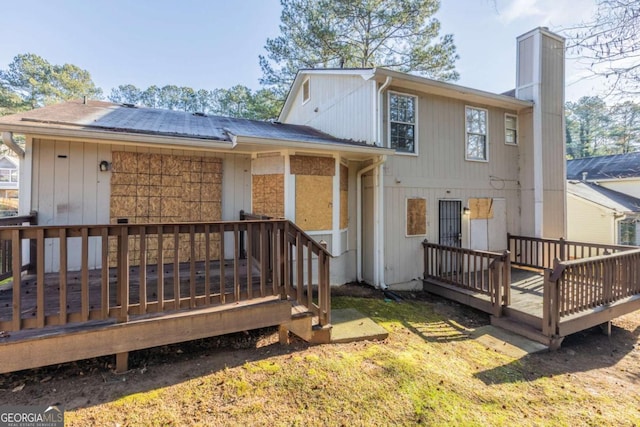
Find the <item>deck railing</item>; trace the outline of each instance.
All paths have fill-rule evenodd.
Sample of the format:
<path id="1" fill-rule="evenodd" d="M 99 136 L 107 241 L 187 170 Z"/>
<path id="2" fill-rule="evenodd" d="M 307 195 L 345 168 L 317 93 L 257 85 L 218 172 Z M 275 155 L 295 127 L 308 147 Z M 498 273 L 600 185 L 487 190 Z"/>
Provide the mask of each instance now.
<path id="1" fill-rule="evenodd" d="M 447 246 L 431 243 L 426 240 L 422 243 L 424 251 L 424 279 L 434 279 L 460 289 L 489 296 L 492 314 L 500 316 L 502 312 L 502 307 L 510 304 L 510 257 L 508 251 L 501 253 L 483 251 Z"/>
<path id="2" fill-rule="evenodd" d="M 10 331 L 94 320 L 114 319 L 126 323 L 130 317 L 233 303 L 274 295 L 296 301 L 317 315 L 322 326 L 330 323 L 329 272 L 330 253 L 288 220 L 264 220 L 202 223 L 142 224 L 6 227 L 0 228 L 0 240 L 11 242 L 13 285 L 11 291 L 11 306 L 4 310 L 0 306 L 0 330 Z M 35 278 L 29 281 L 21 275 L 23 241 L 35 241 Z M 247 250 L 258 255 L 243 261 L 240 256 L 241 231 L 254 238 L 246 238 Z M 56 273 L 44 273 L 52 265 L 56 267 Z M 47 285 L 53 276 L 56 286 Z M 317 279 L 312 286 L 312 271 Z M 225 253 L 233 253 L 231 258 L 225 258 Z M 292 282 L 289 272 L 294 271 Z"/>
<path id="3" fill-rule="evenodd" d="M 607 306 L 632 296 L 640 294 L 640 249 L 619 252 L 614 254 L 570 261 L 562 261 L 556 260 L 553 269 L 545 269 L 545 286 L 543 304 L 543 332 L 553 335 L 557 332 L 559 324 L 562 318 L 585 311 Z"/>
<path id="4" fill-rule="evenodd" d="M 0 280 L 4 280 L 13 275 L 12 269 L 13 263 L 12 258 L 12 247 L 11 240 L 0 239 Z M 19 226 L 26 224 L 31 225 L 37 225 L 37 213 L 34 211 L 28 215 L 7 217 L 0 218 L 0 227 Z M 35 260 L 31 259 L 29 263 L 25 263 L 21 266 L 21 270 L 29 269 L 30 265 L 34 263 Z M 31 250 L 34 250 L 35 246 L 33 244 Z"/>
<path id="5" fill-rule="evenodd" d="M 632 246 L 614 245 L 569 241 L 562 239 L 552 239 L 513 235 L 507 234 L 508 248 L 511 254 L 511 261 L 513 265 L 535 268 L 553 268 L 555 258 L 564 261 L 588 258 L 631 250 L 636 248 Z"/>

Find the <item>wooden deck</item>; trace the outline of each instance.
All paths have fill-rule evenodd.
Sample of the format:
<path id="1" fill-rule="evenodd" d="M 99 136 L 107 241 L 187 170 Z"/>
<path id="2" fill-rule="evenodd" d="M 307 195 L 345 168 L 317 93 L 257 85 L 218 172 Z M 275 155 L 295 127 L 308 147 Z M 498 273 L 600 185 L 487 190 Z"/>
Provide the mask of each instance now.
<path id="1" fill-rule="evenodd" d="M 604 245 L 517 236 L 508 236 L 510 250 L 498 253 L 449 247 L 424 242 L 425 272 L 423 281 L 425 290 L 482 310 L 492 315 L 492 323 L 548 345 L 551 349 L 558 348 L 567 335 L 599 325 L 606 325 L 609 332 L 611 320 L 627 313 L 640 309 L 640 247 Z M 558 255 L 568 258 L 564 261 Z M 452 272 L 451 266 L 457 266 Z"/>
<path id="2" fill-rule="evenodd" d="M 279 326 L 281 341 L 286 343 L 289 331 L 313 342 L 329 342 L 330 334 L 329 252 L 294 224 L 284 220 L 257 220 L 206 223 L 130 224 L 0 227 L 0 258 L 11 259 L 9 275 L 11 282 L 3 284 L 0 294 L 0 373 L 112 354 L 116 355 L 117 370 L 127 369 L 128 351 L 269 326 Z M 80 265 L 78 271 L 68 271 L 67 265 Z M 52 265 L 59 265 L 52 274 L 45 271 Z M 26 265 L 33 274 L 22 273 Z"/>

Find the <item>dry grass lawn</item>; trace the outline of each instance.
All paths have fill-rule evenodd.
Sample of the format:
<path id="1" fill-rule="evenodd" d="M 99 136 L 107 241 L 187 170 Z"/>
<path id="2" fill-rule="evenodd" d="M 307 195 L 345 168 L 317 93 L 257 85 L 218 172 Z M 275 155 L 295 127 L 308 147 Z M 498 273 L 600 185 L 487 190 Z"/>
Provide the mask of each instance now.
<path id="1" fill-rule="evenodd" d="M 132 371 L 119 376 L 109 371 L 109 357 L 0 377 L 0 401 L 13 404 L 60 404 L 66 408 L 67 426 L 203 425 L 346 426 L 400 425 L 505 426 L 640 426 L 640 312 L 617 320 L 611 339 L 594 330 L 569 337 L 558 352 L 535 354 L 516 360 L 469 338 L 469 331 L 487 322 L 486 315 L 421 293 L 416 301 L 390 302 L 380 298 L 339 296 L 333 299 L 334 307 L 354 307 L 373 318 L 391 333 L 387 341 L 313 346 L 298 342 L 280 347 L 273 329 L 144 351 L 132 355 Z"/>

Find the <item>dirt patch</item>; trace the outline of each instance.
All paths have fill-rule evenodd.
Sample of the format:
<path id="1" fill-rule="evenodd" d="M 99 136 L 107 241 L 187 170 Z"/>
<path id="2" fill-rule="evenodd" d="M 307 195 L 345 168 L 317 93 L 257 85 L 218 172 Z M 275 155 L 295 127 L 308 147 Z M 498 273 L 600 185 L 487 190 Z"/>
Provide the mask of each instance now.
<path id="1" fill-rule="evenodd" d="M 269 328 L 133 352 L 130 356 L 131 370 L 123 374 L 113 373 L 114 357 L 104 357 L 8 374 L 0 375 L 0 400 L 3 404 L 62 405 L 66 410 L 99 411 L 102 404 L 109 404 L 140 392 L 147 398 L 156 390 L 164 390 L 203 380 L 208 388 L 224 390 L 227 385 L 206 378 L 229 371 L 231 377 L 238 374 L 237 369 L 256 363 L 268 371 L 273 363 L 295 368 L 299 357 L 308 363 L 331 359 L 350 360 L 351 353 L 389 352 L 388 363 L 396 360 L 392 352 L 400 352 L 426 344 L 425 369 L 436 372 L 438 390 L 421 400 L 437 399 L 441 392 L 455 392 L 462 387 L 469 396 L 479 387 L 487 388 L 481 393 L 494 394 L 477 405 L 503 400 L 512 402 L 500 407 L 519 405 L 509 417 L 532 416 L 545 405 L 570 405 L 572 393 L 580 393 L 576 406 L 590 401 L 582 420 L 598 420 L 600 407 L 593 403 L 601 400 L 608 405 L 618 396 L 625 396 L 627 408 L 640 393 L 640 311 L 615 320 L 611 338 L 595 328 L 567 337 L 559 351 L 534 354 L 521 359 L 502 362 L 504 358 L 486 350 L 469 345 L 468 331 L 489 323 L 489 318 L 486 314 L 424 292 L 396 292 L 400 302 L 371 287 L 356 284 L 350 284 L 331 290 L 337 306 L 357 303 L 357 308 L 376 320 L 391 325 L 389 340 L 377 347 L 367 342 L 325 346 L 312 346 L 295 339 L 290 346 L 279 346 L 276 328 Z M 373 359 L 361 366 L 376 372 L 387 362 Z M 402 305 L 413 307 L 409 317 L 396 315 Z M 458 381 L 453 372 L 457 370 L 465 382 L 456 383 L 447 388 L 447 381 Z M 438 372 L 438 363 L 454 363 L 451 369 Z M 318 367 L 306 369 L 307 374 Z M 84 418 L 88 426 L 92 419 Z M 397 362 L 408 363 L 402 358 Z"/>

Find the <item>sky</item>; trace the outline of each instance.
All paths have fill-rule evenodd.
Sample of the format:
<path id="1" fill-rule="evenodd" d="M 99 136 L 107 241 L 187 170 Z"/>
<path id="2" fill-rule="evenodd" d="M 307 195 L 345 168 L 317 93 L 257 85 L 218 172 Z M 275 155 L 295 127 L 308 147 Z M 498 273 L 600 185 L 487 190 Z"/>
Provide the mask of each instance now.
<path id="1" fill-rule="evenodd" d="M 154 84 L 160 86 L 171 84 L 199 89 L 228 88 L 238 83 L 258 90 L 261 73 L 257 57 L 264 52 L 265 39 L 279 36 L 280 0 L 24 0 L 18 1 L 0 0 L 2 20 L 0 27 L 0 69 L 5 69 L 17 54 L 35 53 L 53 64 L 71 63 L 89 71 L 95 83 L 108 95 L 113 87 L 123 84 L 133 84 L 142 89 Z M 544 26 L 557 32 L 590 19 L 595 9 L 594 0 L 441 0 L 441 9 L 435 16 L 441 23 L 441 34 L 453 34 L 459 57 L 456 67 L 461 76 L 457 84 L 487 91 L 500 93 L 515 87 L 516 37 L 536 27 Z M 597 81 L 585 79 L 585 70 L 573 60 L 567 59 L 566 100 L 576 100 L 581 96 L 597 94 Z"/>

